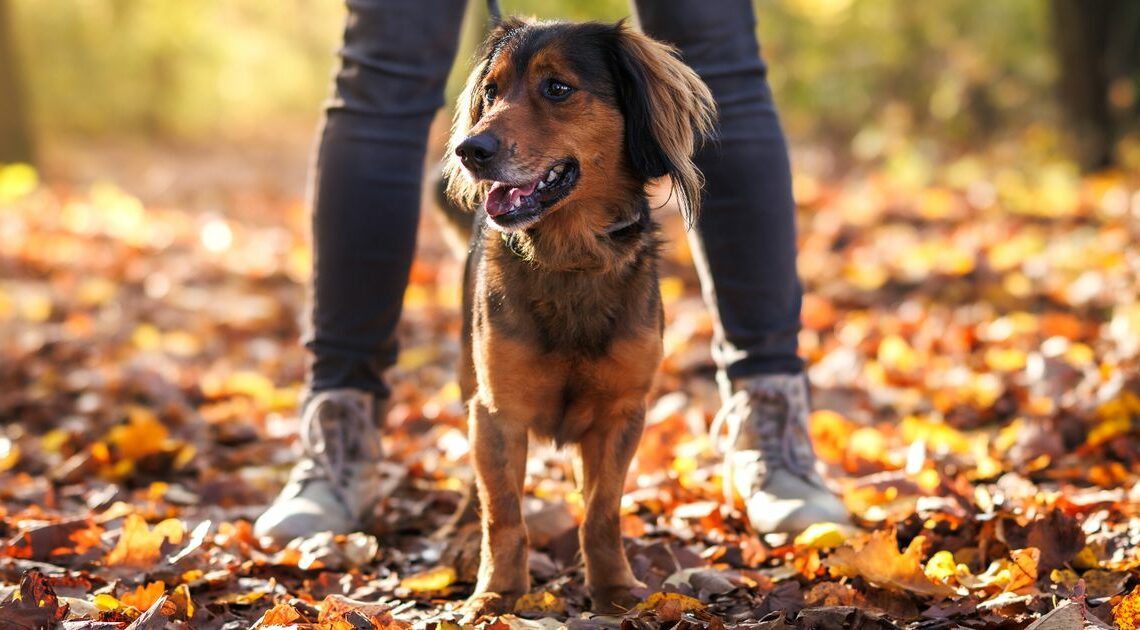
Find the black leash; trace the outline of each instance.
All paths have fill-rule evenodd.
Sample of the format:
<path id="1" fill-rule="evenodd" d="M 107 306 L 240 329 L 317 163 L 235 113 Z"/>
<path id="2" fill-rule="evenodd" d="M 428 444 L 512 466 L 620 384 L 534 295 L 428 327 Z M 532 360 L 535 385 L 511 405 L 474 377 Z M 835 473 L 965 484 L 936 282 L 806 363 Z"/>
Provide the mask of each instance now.
<path id="1" fill-rule="evenodd" d="M 494 24 L 499 24 L 502 20 L 502 11 L 498 0 L 488 0 L 488 10 L 491 22 Z"/>

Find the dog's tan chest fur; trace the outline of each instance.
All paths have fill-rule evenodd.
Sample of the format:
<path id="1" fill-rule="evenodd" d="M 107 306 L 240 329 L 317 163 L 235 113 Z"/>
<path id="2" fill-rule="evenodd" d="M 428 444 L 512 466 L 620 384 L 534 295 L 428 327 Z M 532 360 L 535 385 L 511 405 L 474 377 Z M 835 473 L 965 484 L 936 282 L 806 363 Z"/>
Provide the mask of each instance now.
<path id="1" fill-rule="evenodd" d="M 650 387 L 655 367 L 660 363 L 662 344 L 657 334 L 614 340 L 611 351 L 598 358 L 590 359 L 536 351 L 535 346 L 490 332 L 476 342 L 476 363 L 484 366 L 477 374 L 478 388 L 476 397 L 491 410 L 526 422 L 531 433 L 538 437 L 554 440 L 558 444 L 577 444 L 586 433 L 601 429 L 598 425 L 616 418 L 625 419 L 644 409 L 646 393 Z"/>

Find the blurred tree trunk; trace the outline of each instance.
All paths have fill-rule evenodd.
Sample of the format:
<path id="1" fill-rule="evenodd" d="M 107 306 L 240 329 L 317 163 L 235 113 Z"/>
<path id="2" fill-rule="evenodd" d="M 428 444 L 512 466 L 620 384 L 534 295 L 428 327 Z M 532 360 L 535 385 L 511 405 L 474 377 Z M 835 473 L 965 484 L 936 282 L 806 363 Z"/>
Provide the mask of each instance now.
<path id="1" fill-rule="evenodd" d="M 1135 120 L 1137 108 L 1137 84 L 1140 78 L 1140 4 L 1134 0 L 1051 0 L 1053 35 L 1060 67 L 1059 92 L 1060 102 L 1076 139 L 1079 164 L 1085 171 L 1092 171 L 1112 166 L 1114 162 L 1114 148 L 1124 127 Z"/>
<path id="2" fill-rule="evenodd" d="M 35 157 L 32 135 L 25 109 L 24 93 L 18 72 L 14 38 L 14 29 L 8 0 L 0 0 L 0 163 L 21 162 L 33 162 Z"/>

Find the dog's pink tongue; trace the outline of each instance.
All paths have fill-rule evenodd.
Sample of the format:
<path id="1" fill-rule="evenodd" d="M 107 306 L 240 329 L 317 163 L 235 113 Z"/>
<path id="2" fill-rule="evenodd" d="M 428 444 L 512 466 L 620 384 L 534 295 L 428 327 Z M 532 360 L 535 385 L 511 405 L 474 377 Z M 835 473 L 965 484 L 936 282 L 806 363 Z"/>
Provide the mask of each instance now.
<path id="1" fill-rule="evenodd" d="M 496 182 L 488 193 L 485 202 L 485 207 L 489 216 L 496 217 L 507 213 L 513 208 L 515 201 L 525 196 L 532 194 L 537 186 L 538 181 L 536 180 L 524 187 L 518 188 L 509 186 L 500 182 Z"/>

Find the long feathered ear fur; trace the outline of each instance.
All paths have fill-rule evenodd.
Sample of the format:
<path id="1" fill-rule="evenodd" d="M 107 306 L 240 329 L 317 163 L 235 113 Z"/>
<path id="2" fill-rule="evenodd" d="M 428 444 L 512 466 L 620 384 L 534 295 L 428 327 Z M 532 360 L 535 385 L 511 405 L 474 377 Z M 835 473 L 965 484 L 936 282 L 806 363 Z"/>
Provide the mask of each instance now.
<path id="1" fill-rule="evenodd" d="M 678 197 L 682 215 L 688 225 L 692 225 L 699 210 L 703 177 L 692 161 L 693 154 L 700 143 L 713 136 L 716 116 L 715 104 L 709 89 L 693 70 L 682 62 L 676 49 L 633 30 L 623 22 L 616 24 L 613 61 L 618 98 L 625 120 L 625 143 L 635 175 L 648 179 L 669 175 Z"/>
<path id="2" fill-rule="evenodd" d="M 447 182 L 447 193 L 456 204 L 468 210 L 473 209 L 480 199 L 486 186 L 471 179 L 464 170 L 455 152 L 456 147 L 464 140 L 483 115 L 483 100 L 480 87 L 489 70 L 492 60 L 517 30 L 526 26 L 526 22 L 514 17 L 509 17 L 497 22 L 478 53 L 476 64 L 468 78 L 457 103 L 443 171 Z"/>

